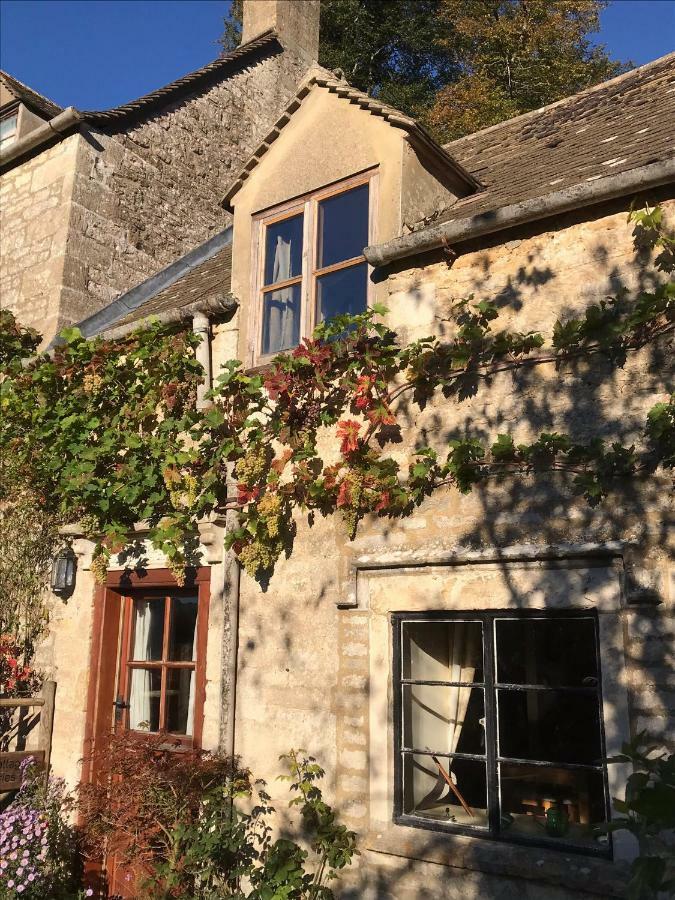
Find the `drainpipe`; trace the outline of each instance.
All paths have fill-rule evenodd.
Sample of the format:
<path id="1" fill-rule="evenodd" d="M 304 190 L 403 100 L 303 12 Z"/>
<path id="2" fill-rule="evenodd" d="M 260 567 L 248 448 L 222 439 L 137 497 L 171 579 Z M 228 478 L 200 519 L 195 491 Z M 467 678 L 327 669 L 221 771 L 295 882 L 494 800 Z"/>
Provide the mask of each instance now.
<path id="1" fill-rule="evenodd" d="M 240 564 L 234 552 L 229 550 L 224 560 L 225 572 L 225 596 L 227 600 L 227 629 L 223 636 L 222 652 L 224 661 L 223 670 L 224 699 L 223 710 L 224 715 L 221 719 L 221 747 L 227 757 L 235 758 L 235 727 L 238 661 L 238 642 L 240 591 Z M 228 510 L 226 517 L 226 533 L 239 527 L 239 514 L 234 510 Z M 228 484 L 228 495 L 234 486 L 233 482 Z"/>
<path id="2" fill-rule="evenodd" d="M 192 319 L 192 331 L 201 338 L 200 342 L 195 351 L 195 358 L 201 365 L 204 371 L 204 377 L 197 388 L 197 409 L 203 409 L 207 404 L 204 396 L 212 387 L 211 340 L 211 333 L 209 317 L 203 312 L 196 311 Z"/>

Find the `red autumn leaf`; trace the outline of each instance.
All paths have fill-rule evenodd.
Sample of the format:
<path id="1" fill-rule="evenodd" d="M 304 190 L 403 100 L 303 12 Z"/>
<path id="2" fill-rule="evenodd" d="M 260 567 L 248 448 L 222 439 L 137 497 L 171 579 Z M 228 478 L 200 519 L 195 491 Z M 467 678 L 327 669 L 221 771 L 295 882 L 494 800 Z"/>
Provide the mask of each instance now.
<path id="1" fill-rule="evenodd" d="M 346 506 L 351 502 L 351 486 L 348 480 L 344 480 L 340 485 L 337 500 L 337 506 L 338 508 Z"/>
<path id="2" fill-rule="evenodd" d="M 341 442 L 340 450 L 343 455 L 356 451 L 358 449 L 360 424 L 353 420 L 339 420 L 337 427 L 337 435 Z"/>
<path id="3" fill-rule="evenodd" d="M 385 510 L 389 505 L 391 497 L 389 491 L 384 491 L 381 495 L 375 507 L 375 511 L 379 512 Z"/>

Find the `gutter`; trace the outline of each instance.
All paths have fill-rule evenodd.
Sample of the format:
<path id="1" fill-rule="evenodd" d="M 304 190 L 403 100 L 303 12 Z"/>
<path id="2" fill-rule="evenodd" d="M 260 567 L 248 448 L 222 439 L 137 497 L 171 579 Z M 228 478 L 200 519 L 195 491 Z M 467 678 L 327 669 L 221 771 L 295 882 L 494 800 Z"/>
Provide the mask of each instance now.
<path id="1" fill-rule="evenodd" d="M 63 136 L 72 129 L 79 126 L 84 120 L 83 115 L 75 108 L 71 106 L 44 124 L 31 131 L 22 138 L 0 151 L 0 166 L 7 164 L 37 147 L 59 136 Z"/>
<path id="2" fill-rule="evenodd" d="M 475 215 L 448 221 L 393 239 L 382 244 L 369 246 L 364 249 L 365 258 L 374 267 L 382 266 L 397 260 L 517 226 L 599 203 L 639 191 L 675 182 L 675 158 L 671 158 L 553 192 L 543 196 Z"/>
<path id="3" fill-rule="evenodd" d="M 122 325 L 104 330 L 97 335 L 106 340 L 118 340 L 126 336 L 149 322 L 158 322 L 163 325 L 191 319 L 198 327 L 191 329 L 203 336 L 207 334 L 210 317 L 223 316 L 234 312 L 238 306 L 238 302 L 230 293 L 206 300 L 202 299 L 183 306 L 144 316 Z"/>

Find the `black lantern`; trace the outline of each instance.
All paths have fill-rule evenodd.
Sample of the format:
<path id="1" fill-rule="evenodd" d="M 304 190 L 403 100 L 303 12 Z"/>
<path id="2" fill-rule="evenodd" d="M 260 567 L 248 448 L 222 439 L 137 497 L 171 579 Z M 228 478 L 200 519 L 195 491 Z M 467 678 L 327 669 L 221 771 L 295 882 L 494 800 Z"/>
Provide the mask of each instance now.
<path id="1" fill-rule="evenodd" d="M 70 596 L 74 588 L 76 568 L 77 563 L 75 554 L 71 546 L 67 546 L 54 558 L 52 567 L 51 580 L 51 590 L 59 596 Z"/>

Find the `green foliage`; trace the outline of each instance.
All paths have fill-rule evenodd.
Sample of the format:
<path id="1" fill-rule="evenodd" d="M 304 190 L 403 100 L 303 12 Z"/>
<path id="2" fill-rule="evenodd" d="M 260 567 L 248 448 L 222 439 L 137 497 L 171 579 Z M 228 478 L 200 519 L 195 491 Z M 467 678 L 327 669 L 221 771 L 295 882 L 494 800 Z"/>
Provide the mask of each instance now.
<path id="1" fill-rule="evenodd" d="M 675 329 L 675 300 L 671 278 L 633 299 L 610 299 L 589 307 L 581 317 L 556 322 L 551 336 L 499 329 L 499 308 L 489 300 L 465 299 L 455 305 L 452 339 L 423 338 L 404 346 L 382 320 L 386 311 L 378 308 L 353 317 L 341 316 L 320 325 L 313 336 L 291 352 L 278 356 L 264 374 L 249 374 L 237 360 L 227 362 L 216 379 L 207 410 L 196 409 L 196 387 L 203 373 L 193 354 L 198 337 L 155 325 L 120 341 L 85 340 L 74 331 L 52 357 L 40 355 L 24 366 L 9 358 L 0 388 L 0 444 L 10 452 L 14 483 L 28 485 L 43 501 L 44 512 L 60 522 L 80 523 L 97 542 L 92 569 L 103 578 L 110 553 L 131 553 L 134 525 L 145 520 L 150 541 L 163 552 L 180 582 L 186 566 L 196 564 L 197 523 L 209 514 L 235 508 L 240 514 L 240 527 L 229 531 L 227 540 L 250 575 L 267 579 L 281 554 L 291 550 L 297 517 L 340 513 L 351 536 L 364 516 L 397 517 L 408 515 L 432 492 L 450 484 L 464 492 L 488 480 L 558 471 L 591 503 L 599 503 L 620 481 L 674 466 L 675 402 L 668 392 L 648 413 L 642 438 L 629 446 L 596 438 L 582 441 L 552 430 L 521 444 L 505 433 L 490 442 L 464 430 L 453 436 L 445 450 L 420 442 L 407 461 L 387 452 L 388 444 L 401 440 L 404 417 L 440 396 L 456 404 L 484 389 L 496 374 L 546 364 L 560 369 L 602 356 L 606 364 L 621 366 L 629 354 Z M 669 238 L 663 233 L 656 209 L 633 214 L 640 242 L 658 253 L 659 266 L 669 275 Z M 228 478 L 234 475 L 236 491 L 227 491 Z"/>
<path id="2" fill-rule="evenodd" d="M 630 880 L 627 887 L 627 900 L 656 900 L 661 894 L 671 896 L 675 889 L 675 854 L 668 840 L 668 835 L 675 827 L 675 755 L 666 753 L 650 742 L 645 732 L 641 732 L 631 741 L 623 745 L 621 754 L 608 760 L 609 763 L 631 763 L 635 771 L 628 777 L 623 800 L 614 798 L 614 807 L 620 814 L 607 825 L 598 827 L 602 831 L 628 831 L 636 837 L 639 847 L 639 855 L 632 864 Z"/>
<path id="3" fill-rule="evenodd" d="M 442 0 L 440 12 L 441 21 L 452 30 L 450 36 L 441 38 L 441 43 L 459 62 L 459 73 L 453 82 L 439 91 L 428 117 L 429 124 L 445 139 L 452 139 L 561 99 L 614 76 L 630 67 L 610 60 L 604 47 L 593 44 L 589 36 L 599 30 L 599 14 L 608 4 L 602 0 L 508 0 Z"/>
<path id="4" fill-rule="evenodd" d="M 200 751 L 178 752 L 167 750 L 165 736 L 139 740 L 114 738 L 102 755 L 102 784 L 81 787 L 81 811 L 86 846 L 96 855 L 106 841 L 114 841 L 123 863 L 134 866 L 142 896 L 164 900 L 208 900 L 227 897 L 242 900 L 330 900 L 334 896 L 328 885 L 338 871 L 350 865 L 356 851 L 355 834 L 339 823 L 333 809 L 325 802 L 319 784 L 325 773 L 313 758 L 294 750 L 281 758 L 290 774 L 280 777 L 288 782 L 292 797 L 289 807 L 299 810 L 298 841 L 291 839 L 288 824 L 283 824 L 286 836 L 274 837 L 280 831 L 264 781 L 252 782 L 249 773 L 221 758 Z"/>

